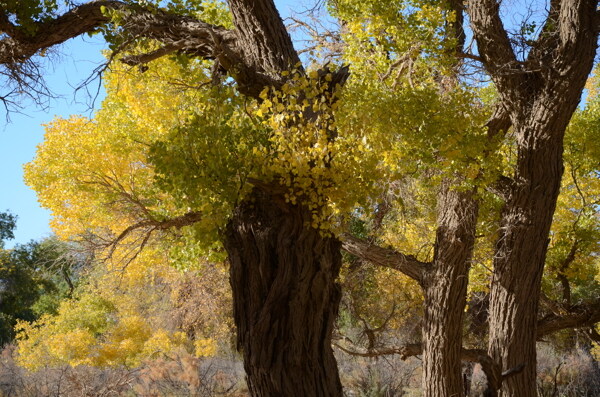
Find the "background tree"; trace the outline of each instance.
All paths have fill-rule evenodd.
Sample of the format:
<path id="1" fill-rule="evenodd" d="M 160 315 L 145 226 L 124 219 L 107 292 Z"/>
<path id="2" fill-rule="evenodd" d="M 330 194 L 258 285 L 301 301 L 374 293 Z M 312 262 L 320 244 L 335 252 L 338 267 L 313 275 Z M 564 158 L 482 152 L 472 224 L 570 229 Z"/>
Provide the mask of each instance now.
<path id="1" fill-rule="evenodd" d="M 17 218 L 16 216 L 8 212 L 2 212 L 0 215 L 0 249 L 4 248 L 4 240 L 14 239 L 14 235 L 13 231 L 16 226 L 16 222 Z"/>
<path id="2" fill-rule="evenodd" d="M 48 238 L 39 242 L 33 242 L 23 245 L 16 245 L 13 249 L 5 250 L 0 250 L 0 277 L 2 288 L 0 292 L 0 298 L 2 302 L 0 314 L 2 320 L 0 338 L 2 345 L 12 341 L 15 336 L 14 327 L 18 321 L 33 321 L 45 314 L 52 314 L 56 312 L 60 300 L 71 294 L 77 279 L 78 270 L 87 262 L 85 256 L 74 254 L 73 249 L 69 244 L 53 238 Z"/>
<path id="3" fill-rule="evenodd" d="M 20 321 L 17 326 L 18 362 L 29 370 L 37 370 L 46 366 L 87 365 L 98 367 L 118 367 L 138 368 L 147 360 L 174 356 L 182 350 L 198 357 L 214 356 L 219 350 L 227 351 L 230 329 L 230 311 L 228 293 L 221 288 L 226 278 L 225 269 L 205 267 L 204 272 L 198 271 L 204 267 L 199 263 L 184 276 L 169 262 L 163 251 L 148 247 L 124 269 L 107 262 L 96 261 L 88 270 L 71 297 L 62 300 L 54 313 L 44 314 L 32 322 Z M 181 306 L 192 302 L 181 302 L 181 294 L 197 304 L 193 313 L 188 313 Z M 206 279 L 199 279 L 203 272 Z"/>

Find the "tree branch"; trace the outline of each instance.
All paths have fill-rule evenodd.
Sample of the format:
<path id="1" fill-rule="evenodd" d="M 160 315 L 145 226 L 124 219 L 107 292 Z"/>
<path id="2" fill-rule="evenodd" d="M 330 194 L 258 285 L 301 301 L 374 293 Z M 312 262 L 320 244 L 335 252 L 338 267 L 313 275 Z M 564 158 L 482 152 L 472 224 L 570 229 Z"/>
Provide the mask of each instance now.
<path id="1" fill-rule="evenodd" d="M 487 131 L 488 138 L 492 139 L 499 135 L 504 136 L 508 130 L 511 126 L 510 114 L 502 102 L 499 102 L 496 106 L 493 113 L 490 118 L 486 123 Z"/>
<path id="2" fill-rule="evenodd" d="M 121 58 L 121 62 L 131 66 L 141 65 L 147 63 L 164 56 L 181 50 L 184 48 L 183 44 L 179 45 L 175 43 L 166 45 L 154 51 L 143 54 L 127 56 Z"/>
<path id="3" fill-rule="evenodd" d="M 499 2 L 494 0 L 467 0 L 467 12 L 469 15 L 474 36 L 477 42 L 478 49 L 484 65 L 491 75 L 498 87 L 501 93 L 508 91 L 507 89 L 519 84 L 513 80 L 515 79 L 514 72 L 522 69 L 521 65 L 517 60 L 511 45 L 509 38 L 501 20 L 499 13 Z"/>
<path id="4" fill-rule="evenodd" d="M 201 221 L 202 217 L 201 213 L 192 211 L 180 216 L 163 220 L 147 219 L 142 220 L 135 224 L 131 225 L 126 228 L 115 238 L 110 241 L 106 246 L 109 250 L 108 257 L 112 256 L 118 245 L 133 233 L 141 231 L 143 236 L 142 242 L 133 257 L 127 261 L 129 263 L 141 252 L 149 240 L 152 234 L 157 231 L 162 231 L 174 228 L 179 230 L 183 227 L 191 225 L 197 222 Z"/>
<path id="5" fill-rule="evenodd" d="M 235 32 L 248 66 L 268 75 L 273 79 L 281 79 L 281 72 L 290 70 L 300 64 L 300 60 L 285 26 L 272 0 L 228 0 L 236 28 Z"/>
<path id="6" fill-rule="evenodd" d="M 342 242 L 342 248 L 349 253 L 376 265 L 385 267 L 400 271 L 411 278 L 422 284 L 424 271 L 430 264 L 417 260 L 413 255 L 405 255 L 394 250 L 380 247 L 367 241 L 353 236 L 346 233 L 339 237 Z"/>
<path id="7" fill-rule="evenodd" d="M 595 34 L 598 19 L 597 14 L 598 0 L 566 0 L 560 2 L 557 28 L 558 32 L 558 45 L 556 50 L 559 55 L 555 57 L 554 67 L 564 74 L 571 73 L 571 69 L 574 63 L 580 62 L 582 54 L 588 53 L 596 50 L 596 42 L 597 34 Z"/>
<path id="8" fill-rule="evenodd" d="M 373 358 L 382 356 L 387 355 L 392 355 L 396 354 L 400 355 L 402 360 L 406 360 L 409 356 L 410 357 L 418 355 L 422 353 L 422 348 L 421 344 L 408 344 L 398 348 L 371 349 L 365 352 L 361 352 L 347 349 L 342 346 L 338 344 L 333 345 L 348 354 L 356 356 Z"/>
<path id="9" fill-rule="evenodd" d="M 8 67 L 25 62 L 41 51 L 87 32 L 91 32 L 110 22 L 109 18 L 101 12 L 103 8 L 115 9 L 122 12 L 122 17 L 118 27 L 123 30 L 124 41 L 133 43 L 140 38 L 156 40 L 162 44 L 162 49 L 147 54 L 125 57 L 125 61 L 130 64 L 147 62 L 169 53 L 177 51 L 207 59 L 213 59 L 237 81 L 240 92 L 256 98 L 266 86 L 279 86 L 283 84 L 281 71 L 290 69 L 299 62 L 283 23 L 271 0 L 253 1 L 231 1 L 234 14 L 251 10 L 255 12 L 258 8 L 259 3 L 264 3 L 262 19 L 260 25 L 243 26 L 242 20 L 235 31 L 230 30 L 201 21 L 189 16 L 172 14 L 159 10 L 148 10 L 138 6 L 132 6 L 116 0 L 96 0 L 78 6 L 50 21 L 38 23 L 32 36 L 27 35 L 9 21 L 6 14 L 0 11 L 0 27 L 7 36 L 0 40 L 0 63 Z M 253 38 L 257 28 L 261 28 L 262 36 Z M 251 29 L 246 37 L 239 33 L 244 29 Z M 267 47 L 271 48 L 269 53 L 265 52 Z"/>
<path id="10" fill-rule="evenodd" d="M 561 315 L 554 313 L 548 315 L 538 321 L 537 328 L 537 338 L 540 339 L 545 336 L 564 329 L 589 327 L 593 326 L 600 321 L 600 299 L 583 304 L 572 306 L 566 314 Z"/>
<path id="11" fill-rule="evenodd" d="M 2 31 L 8 35 L 0 41 L 0 64 L 8 64 L 25 61 L 33 56 L 39 51 L 62 43 L 71 38 L 93 31 L 110 20 L 102 12 L 101 7 L 120 9 L 127 7 L 121 1 L 109 0 L 97 0 L 77 6 L 64 14 L 52 20 L 38 23 L 35 29 L 35 34 L 30 36 L 21 31 L 18 27 L 11 24 L 4 10 L 0 10 Z"/>
<path id="12" fill-rule="evenodd" d="M 570 283 L 565 273 L 570 265 L 572 264 L 576 257 L 577 252 L 579 244 L 579 240 L 575 240 L 575 241 L 571 247 L 569 253 L 560 265 L 556 276 L 560 283 L 561 283 L 563 296 L 563 304 L 571 307 L 571 292 Z"/>
<path id="13" fill-rule="evenodd" d="M 461 360 L 468 362 L 479 363 L 488 380 L 488 384 L 485 396 L 497 397 L 497 390 L 499 390 L 503 381 L 508 378 L 520 373 L 526 367 L 523 363 L 515 367 L 502 372 L 501 367 L 482 349 L 471 349 L 461 348 Z M 362 352 L 348 349 L 338 344 L 333 345 L 348 354 L 356 356 L 372 358 L 388 355 L 398 354 L 402 360 L 422 354 L 423 350 L 422 344 L 417 343 L 415 344 L 407 344 L 397 348 L 393 347 L 391 348 L 371 349 L 365 352 Z"/>

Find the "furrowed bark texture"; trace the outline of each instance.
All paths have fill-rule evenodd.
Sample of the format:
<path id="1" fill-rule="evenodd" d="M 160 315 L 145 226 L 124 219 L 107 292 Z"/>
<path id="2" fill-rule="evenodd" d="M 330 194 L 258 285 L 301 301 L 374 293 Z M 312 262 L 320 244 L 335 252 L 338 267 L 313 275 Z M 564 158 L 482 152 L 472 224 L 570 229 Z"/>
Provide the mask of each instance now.
<path id="1" fill-rule="evenodd" d="M 424 396 L 437 397 L 464 396 L 461 355 L 462 355 L 462 326 L 468 280 L 468 271 L 473 251 L 477 213 L 477 205 L 471 192 L 461 192 L 451 189 L 446 183 L 439 195 L 438 210 L 438 226 L 433 264 L 424 271 L 423 284 L 424 297 L 423 346 L 423 384 Z"/>
<path id="2" fill-rule="evenodd" d="M 523 370 L 504 380 L 500 395 L 514 397 L 536 397 L 536 358 L 535 345 L 540 288 L 548 243 L 548 236 L 556 203 L 563 171 L 562 154 L 565 129 L 580 99 L 583 87 L 591 69 L 596 50 L 598 16 L 596 11 L 597 1 L 587 0 L 571 0 L 552 2 L 548 19 L 543 28 L 544 34 L 534 43 L 527 59 L 521 62 L 516 59 L 499 16 L 498 3 L 492 0 L 472 0 L 467 3 L 474 33 L 486 68 L 497 86 L 502 100 L 509 114 L 517 142 L 517 160 L 511 182 L 505 192 L 505 202 L 494 260 L 494 271 L 491 288 L 489 354 L 505 371 L 525 363 Z"/>
<path id="3" fill-rule="evenodd" d="M 503 388 L 506 396 L 535 396 L 536 355 L 535 342 L 539 295 L 547 248 L 547 240 L 559 190 L 562 171 L 562 136 L 547 140 L 543 146 L 537 146 L 535 151 L 524 156 L 519 156 L 519 178 L 524 177 L 527 181 L 518 191 L 513 191 L 509 200 L 506 204 L 502 218 L 501 235 L 497 243 L 490 302 L 490 355 L 505 369 L 515 367 L 522 363 L 526 365 L 521 374 L 506 381 Z M 534 170 L 530 170 L 530 165 L 534 165 Z M 529 129 L 537 128 L 532 125 Z"/>
<path id="4" fill-rule="evenodd" d="M 290 37 L 272 0 L 249 1 L 245 0 L 229 0 L 230 7 L 233 14 L 238 39 L 247 65 L 260 70 L 276 79 L 281 79 L 280 72 L 291 69 L 301 62 L 294 48 Z"/>
<path id="5" fill-rule="evenodd" d="M 461 356 L 463 321 L 470 263 L 473 254 L 478 206 L 474 197 L 474 191 L 459 191 L 463 178 L 446 178 L 442 183 L 438 196 L 436 240 L 434 248 L 434 258 L 432 264 L 423 271 L 424 315 L 422 332 L 423 342 L 423 373 L 422 380 L 424 397 L 463 397 L 465 392 L 463 381 Z M 452 56 L 462 53 L 465 40 L 462 1 L 451 0 L 447 5 L 456 14 L 456 20 L 447 25 L 447 37 L 455 40 Z M 454 90 L 458 85 L 458 74 L 461 68 L 460 58 L 456 55 L 455 72 L 441 83 L 444 90 Z"/>
<path id="6" fill-rule="evenodd" d="M 331 342 L 331 336 L 341 297 L 341 290 L 336 281 L 341 265 L 340 242 L 334 238 L 324 237 L 315 229 L 310 226 L 311 214 L 307 208 L 286 203 L 282 197 L 255 189 L 249 198 L 238 206 L 226 232 L 226 248 L 229 258 L 238 346 L 242 350 L 249 388 L 252 395 L 264 397 L 274 396 L 343 396 Z"/>

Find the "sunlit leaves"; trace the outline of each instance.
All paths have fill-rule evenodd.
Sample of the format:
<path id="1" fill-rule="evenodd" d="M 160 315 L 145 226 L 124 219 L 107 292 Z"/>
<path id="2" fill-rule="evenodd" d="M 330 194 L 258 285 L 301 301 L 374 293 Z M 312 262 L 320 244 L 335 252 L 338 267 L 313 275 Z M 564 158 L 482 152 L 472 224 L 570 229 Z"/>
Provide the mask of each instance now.
<path id="1" fill-rule="evenodd" d="M 27 368 L 34 369 L 44 365 L 64 365 L 125 366 L 136 367 L 144 360 L 166 354 L 181 348 L 193 349 L 191 340 L 183 333 L 175 329 L 169 319 L 168 310 L 173 310 L 173 304 L 168 293 L 170 284 L 179 277 L 178 272 L 168 266 L 165 255 L 155 250 L 147 250 L 125 269 L 106 263 L 97 263 L 92 274 L 87 279 L 88 284 L 81 287 L 72 299 L 63 300 L 56 315 L 46 315 L 32 323 L 22 322 L 17 326 L 20 363 Z"/>
<path id="2" fill-rule="evenodd" d="M 178 85 L 182 71 L 176 63 L 164 60 L 159 70 L 151 70 L 142 75 L 124 70 L 114 71 L 107 79 L 108 96 L 101 111 L 92 120 L 75 116 L 68 120 L 57 119 L 47 127 L 46 141 L 39 149 L 36 159 L 26 167 L 26 179 L 38 192 L 40 202 L 53 211 L 53 229 L 65 238 L 90 233 L 118 235 L 126 226 L 136 221 L 141 215 L 154 217 L 158 219 L 177 210 L 167 196 L 163 194 L 153 185 L 154 171 L 148 159 L 149 148 L 153 142 L 166 134 L 186 117 L 186 108 L 192 106 L 195 100 L 194 92 L 181 90 Z M 204 70 L 200 64 L 197 69 L 186 68 L 191 84 L 196 79 L 202 80 Z"/>
<path id="3" fill-rule="evenodd" d="M 547 277 L 545 285 L 547 293 L 563 298 L 565 285 L 560 283 L 560 278 L 565 277 L 569 280 L 573 301 L 579 301 L 592 297 L 599 292 L 600 262 L 598 258 L 600 251 L 600 151 L 598 144 L 600 140 L 600 103 L 595 86 L 596 78 L 590 80 L 590 93 L 586 107 L 575 114 L 566 134 L 565 141 L 565 168 L 560 195 L 553 221 L 546 271 Z"/>

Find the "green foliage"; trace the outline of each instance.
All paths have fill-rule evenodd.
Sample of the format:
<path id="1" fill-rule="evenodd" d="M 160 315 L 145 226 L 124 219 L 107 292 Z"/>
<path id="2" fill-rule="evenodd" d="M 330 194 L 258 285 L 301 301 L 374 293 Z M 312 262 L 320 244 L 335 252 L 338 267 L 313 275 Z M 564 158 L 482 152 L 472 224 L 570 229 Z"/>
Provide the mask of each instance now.
<path id="1" fill-rule="evenodd" d="M 0 8 L 12 22 L 26 33 L 32 35 L 36 33 L 36 23 L 46 21 L 52 18 L 60 7 L 68 7 L 74 3 L 70 0 L 0 0 Z"/>
<path id="2" fill-rule="evenodd" d="M 17 245 L 12 250 L 0 250 L 0 279 L 1 285 L 0 294 L 2 322 L 0 328 L 0 344 L 7 343 L 14 338 L 13 328 L 18 320 L 32 321 L 46 313 L 55 313 L 58 306 L 58 302 L 69 294 L 76 277 L 74 273 L 85 262 L 84 258 L 75 259 L 66 257 L 69 249 L 66 243 L 62 243 L 53 238 L 49 238 L 40 242 L 33 242 L 23 245 Z"/>
<path id="3" fill-rule="evenodd" d="M 19 321 L 17 325 L 17 344 L 19 351 L 19 363 L 29 369 L 35 370 L 44 365 L 91 365 L 101 367 L 138 367 L 144 360 L 160 358 L 183 351 L 187 351 L 199 357 L 215 355 L 219 346 L 229 334 L 228 318 L 230 298 L 225 286 L 226 272 L 221 267 L 205 265 L 203 274 L 189 271 L 184 275 L 173 268 L 165 252 L 159 247 L 149 247 L 124 268 L 118 263 L 107 260 L 95 260 L 71 296 L 61 301 L 56 313 L 44 315 L 32 322 Z"/>
<path id="4" fill-rule="evenodd" d="M 38 283 L 32 270 L 25 264 L 16 262 L 11 256 L 9 251 L 3 250 L 0 254 L 0 297 L 2 304 L 0 314 L 0 345 L 3 345 L 11 341 L 14 337 L 13 327 L 16 323 L 17 319 L 34 320 L 35 316 L 31 307 L 39 297 Z"/>
<path id="5" fill-rule="evenodd" d="M 202 221 L 194 227 L 195 235 L 209 246 L 218 238 L 217 233 L 220 227 L 224 225 L 235 204 L 240 201 L 249 190 L 248 178 L 256 172 L 255 156 L 252 149 L 265 144 L 267 137 L 266 129 L 257 127 L 256 122 L 247 115 L 243 98 L 239 97 L 231 87 L 214 88 L 210 87 L 196 91 L 197 100 L 196 107 L 191 109 L 184 122 L 163 138 L 154 143 L 150 151 L 150 162 L 155 166 L 157 186 L 172 196 L 175 202 L 184 203 L 189 208 L 202 213 Z"/>
<path id="6" fill-rule="evenodd" d="M 10 239 L 14 239 L 14 230 L 16 226 L 17 216 L 14 215 L 8 212 L 0 212 L 0 249 L 4 248 L 4 240 Z"/>

